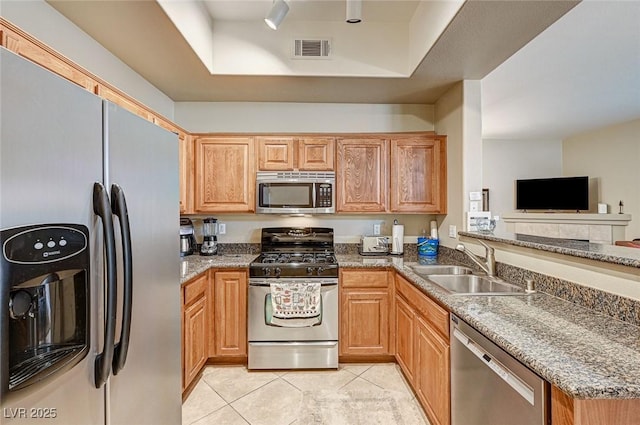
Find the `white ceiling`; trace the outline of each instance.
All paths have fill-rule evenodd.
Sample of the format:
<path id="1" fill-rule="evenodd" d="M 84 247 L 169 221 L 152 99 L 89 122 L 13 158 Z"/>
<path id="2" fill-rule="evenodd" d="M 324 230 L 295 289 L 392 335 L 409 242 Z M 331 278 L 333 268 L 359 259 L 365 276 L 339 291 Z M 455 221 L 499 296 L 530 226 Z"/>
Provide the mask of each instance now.
<path id="1" fill-rule="evenodd" d="M 484 137 L 499 139 L 559 139 L 595 128 L 640 117 L 640 0 L 586 0 L 576 6 L 576 1 L 472 0 L 465 2 L 420 63 L 413 74 L 405 78 L 228 75 L 211 75 L 155 0 L 129 1 L 101 1 L 47 0 L 51 5 L 175 101 L 233 101 L 363 103 L 433 103 L 456 82 L 463 79 L 482 80 Z M 203 2 L 213 23 L 251 22 L 264 28 L 263 20 L 272 0 L 208 0 Z M 284 23 L 322 21 L 334 24 L 345 19 L 345 3 L 341 0 L 289 0 L 290 11 Z M 409 22 L 418 7 L 418 1 L 363 0 L 363 19 L 365 23 L 388 22 L 392 25 Z M 362 48 L 374 51 L 378 47 L 365 41 Z"/>
<path id="2" fill-rule="evenodd" d="M 595 129 L 640 118 L 640 1 L 598 1 L 588 0 L 582 2 L 482 80 L 483 138 L 506 139 L 559 140 Z"/>

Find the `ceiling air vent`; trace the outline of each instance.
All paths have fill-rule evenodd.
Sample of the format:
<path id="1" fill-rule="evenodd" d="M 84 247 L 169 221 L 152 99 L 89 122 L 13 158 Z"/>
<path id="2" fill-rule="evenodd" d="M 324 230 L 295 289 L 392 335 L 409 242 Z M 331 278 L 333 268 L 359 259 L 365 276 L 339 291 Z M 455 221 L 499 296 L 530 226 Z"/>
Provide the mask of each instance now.
<path id="1" fill-rule="evenodd" d="M 327 58 L 330 56 L 330 39 L 294 39 L 294 58 L 299 59 L 306 58 L 310 59 Z"/>

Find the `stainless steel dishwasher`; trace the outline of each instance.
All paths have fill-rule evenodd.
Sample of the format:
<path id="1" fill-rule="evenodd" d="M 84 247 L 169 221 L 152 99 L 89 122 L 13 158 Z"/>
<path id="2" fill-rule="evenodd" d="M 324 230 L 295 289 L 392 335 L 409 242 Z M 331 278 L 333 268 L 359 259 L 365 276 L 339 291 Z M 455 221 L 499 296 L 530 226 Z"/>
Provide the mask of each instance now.
<path id="1" fill-rule="evenodd" d="M 549 384 L 461 319 L 451 314 L 451 425 L 550 425 L 549 404 Z"/>

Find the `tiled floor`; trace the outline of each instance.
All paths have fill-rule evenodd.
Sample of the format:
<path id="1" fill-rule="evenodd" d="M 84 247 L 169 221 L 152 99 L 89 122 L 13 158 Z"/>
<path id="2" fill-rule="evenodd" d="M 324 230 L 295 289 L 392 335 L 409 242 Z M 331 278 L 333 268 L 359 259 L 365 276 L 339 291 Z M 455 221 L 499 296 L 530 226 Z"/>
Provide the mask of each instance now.
<path id="1" fill-rule="evenodd" d="M 311 419 L 314 424 L 339 425 L 381 424 L 390 425 L 429 425 L 426 417 L 396 364 L 342 364 L 337 371 L 249 371 L 243 366 L 207 366 L 202 377 L 182 406 L 182 425 L 307 425 Z M 311 407 L 316 410 L 309 414 Z"/>

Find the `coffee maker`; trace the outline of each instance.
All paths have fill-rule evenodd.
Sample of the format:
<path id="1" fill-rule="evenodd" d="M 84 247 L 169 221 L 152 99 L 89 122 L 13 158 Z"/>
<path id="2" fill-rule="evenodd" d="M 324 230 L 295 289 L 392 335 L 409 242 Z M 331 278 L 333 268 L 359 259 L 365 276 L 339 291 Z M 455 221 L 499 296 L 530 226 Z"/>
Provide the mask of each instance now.
<path id="1" fill-rule="evenodd" d="M 192 221 L 188 218 L 180 218 L 180 257 L 185 256 L 193 254 L 196 247 L 196 242 L 194 233 L 194 229 Z"/>
<path id="2" fill-rule="evenodd" d="M 216 255 L 218 250 L 217 242 L 218 226 L 217 219 L 213 218 L 204 218 L 203 221 L 203 241 L 200 250 L 200 255 L 207 256 Z"/>

